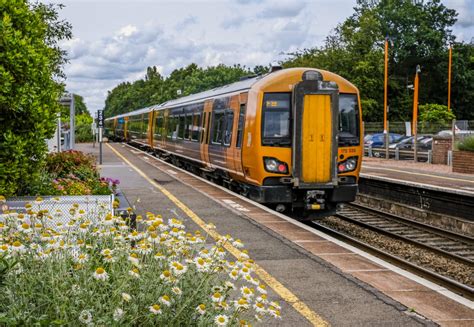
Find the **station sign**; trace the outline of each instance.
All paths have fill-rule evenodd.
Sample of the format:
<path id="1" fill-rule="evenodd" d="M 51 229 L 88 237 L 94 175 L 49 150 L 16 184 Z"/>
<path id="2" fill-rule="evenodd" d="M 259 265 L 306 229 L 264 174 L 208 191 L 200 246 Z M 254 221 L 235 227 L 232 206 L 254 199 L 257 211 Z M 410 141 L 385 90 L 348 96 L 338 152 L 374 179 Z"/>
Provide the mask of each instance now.
<path id="1" fill-rule="evenodd" d="M 102 110 L 98 110 L 97 113 L 97 125 L 99 128 L 103 128 L 104 126 L 104 111 Z"/>

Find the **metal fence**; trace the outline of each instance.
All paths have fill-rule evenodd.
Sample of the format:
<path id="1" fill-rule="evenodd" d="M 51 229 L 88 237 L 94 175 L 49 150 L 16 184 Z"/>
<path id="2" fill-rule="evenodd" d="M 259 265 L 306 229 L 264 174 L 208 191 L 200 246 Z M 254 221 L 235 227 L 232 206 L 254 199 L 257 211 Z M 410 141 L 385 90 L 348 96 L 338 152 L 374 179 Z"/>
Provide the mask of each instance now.
<path id="1" fill-rule="evenodd" d="M 50 227 L 59 223 L 66 224 L 79 214 L 96 223 L 105 217 L 106 214 L 113 213 L 114 194 L 110 195 L 99 195 L 77 196 L 66 196 L 54 197 L 52 196 L 44 197 L 42 201 L 36 201 L 37 197 L 16 197 L 8 198 L 6 202 L 0 204 L 0 222 L 2 219 L 2 214 L 7 211 L 20 213 L 26 211 L 25 206 L 29 203 L 31 206 L 30 210 L 35 212 L 47 210 L 47 216 L 51 216 L 51 219 L 45 220 Z"/>
<path id="2" fill-rule="evenodd" d="M 389 136 L 383 135 L 384 126 L 383 122 L 364 122 L 364 151 L 365 155 L 371 157 L 392 158 L 398 160 L 410 160 L 432 162 L 433 154 L 432 150 L 433 136 L 451 139 L 451 149 L 448 153 L 448 165 L 451 161 L 449 159 L 455 144 L 467 137 L 474 136 L 474 121 L 460 120 L 455 120 L 448 124 L 430 123 L 420 122 L 417 127 L 416 140 L 412 141 L 404 146 L 397 145 L 401 136 L 412 136 L 411 122 L 389 122 L 388 127 Z M 371 136 L 376 142 L 370 141 Z M 389 142 L 385 142 L 387 137 Z"/>

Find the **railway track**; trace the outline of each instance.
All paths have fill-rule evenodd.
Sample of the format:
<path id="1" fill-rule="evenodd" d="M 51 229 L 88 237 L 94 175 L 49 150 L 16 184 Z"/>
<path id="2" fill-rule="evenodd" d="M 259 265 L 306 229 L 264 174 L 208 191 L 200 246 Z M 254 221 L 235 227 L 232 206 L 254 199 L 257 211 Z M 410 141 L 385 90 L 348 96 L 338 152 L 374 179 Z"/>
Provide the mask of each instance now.
<path id="1" fill-rule="evenodd" d="M 474 238 L 468 236 L 445 230 L 362 206 L 353 204 L 347 205 L 335 215 L 338 219 L 382 235 L 392 238 L 428 251 L 442 257 L 456 261 L 470 267 L 474 267 Z M 371 245 L 344 232 L 328 226 L 322 221 L 315 221 L 311 224 L 320 230 L 382 258 L 414 273 L 422 276 L 470 299 L 474 300 L 474 288 L 402 258 L 385 250 Z"/>

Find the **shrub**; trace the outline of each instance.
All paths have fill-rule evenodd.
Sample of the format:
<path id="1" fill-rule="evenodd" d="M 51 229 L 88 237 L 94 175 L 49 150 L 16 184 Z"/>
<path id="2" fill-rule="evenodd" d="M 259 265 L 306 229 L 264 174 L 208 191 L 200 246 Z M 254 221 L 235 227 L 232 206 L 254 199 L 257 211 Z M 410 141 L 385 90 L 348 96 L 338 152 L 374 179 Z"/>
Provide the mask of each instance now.
<path id="1" fill-rule="evenodd" d="M 458 142 L 457 145 L 458 150 L 474 152 L 474 136 L 469 136 Z"/>
<path id="2" fill-rule="evenodd" d="M 198 232 L 187 233 L 181 220 L 171 219 L 167 222 L 159 215 L 148 214 L 143 222 L 146 228 L 143 232 L 130 231 L 123 218 L 115 217 L 103 211 L 100 218 L 72 207 L 73 219 L 64 225 L 52 224 L 46 215 L 31 210 L 29 214 L 7 214 L 0 235 L 0 250 L 18 262 L 13 269 L 6 271 L 0 304 L 0 324 L 20 326 L 45 325 L 158 326 L 203 326 L 216 325 L 247 326 L 249 320 L 281 316 L 279 304 L 268 300 L 265 288 L 253 275 L 254 265 L 243 250 L 240 258 L 234 262 L 226 260 L 227 254 L 223 247 L 229 241 L 236 247 L 241 247 L 242 243 L 227 236 L 214 244 L 206 244 L 207 239 Z M 55 219 L 61 219 L 61 212 L 54 211 Z"/>

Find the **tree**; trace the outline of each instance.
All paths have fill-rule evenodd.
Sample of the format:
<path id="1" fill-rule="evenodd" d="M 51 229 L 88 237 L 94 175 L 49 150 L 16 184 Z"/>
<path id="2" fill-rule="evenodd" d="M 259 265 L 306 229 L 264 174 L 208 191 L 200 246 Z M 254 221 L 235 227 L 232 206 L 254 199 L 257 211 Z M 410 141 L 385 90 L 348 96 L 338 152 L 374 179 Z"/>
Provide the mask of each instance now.
<path id="1" fill-rule="evenodd" d="M 456 11 L 447 8 L 438 0 L 419 1 L 405 0 L 358 0 L 353 14 L 337 27 L 327 38 L 324 47 L 303 50 L 293 54 L 290 60 L 283 63 L 285 67 L 304 66 L 323 68 L 339 74 L 355 84 L 360 90 L 364 116 L 366 121 L 381 121 L 383 116 L 383 100 L 384 38 L 389 35 L 392 45 L 389 50 L 389 120 L 409 120 L 411 116 L 412 102 L 412 93 L 407 87 L 412 84 L 416 65 L 420 64 L 422 71 L 420 77 L 420 103 L 431 102 L 446 103 L 447 87 L 447 43 L 455 41 L 451 29 L 456 21 Z M 453 85 L 453 92 L 456 83 L 468 86 L 466 81 L 472 81 L 472 68 L 469 64 L 468 48 L 458 45 L 464 52 L 460 60 L 461 53 L 457 54 L 459 60 L 455 79 Z M 461 91 L 465 95 L 456 98 L 457 113 L 465 113 L 470 104 L 466 98 L 472 99 L 472 85 Z"/>
<path id="2" fill-rule="evenodd" d="M 25 0 L 0 0 L 0 165 L 0 195 L 26 194 L 30 186 L 38 180 L 47 150 L 45 139 L 52 137 L 55 129 L 56 115 L 60 110 L 58 100 L 63 91 L 63 85 L 57 81 L 63 76 L 62 66 L 65 62 L 65 54 L 58 46 L 59 40 L 71 38 L 71 25 L 59 20 L 57 10 L 62 6 L 39 4 L 30 4 Z"/>

